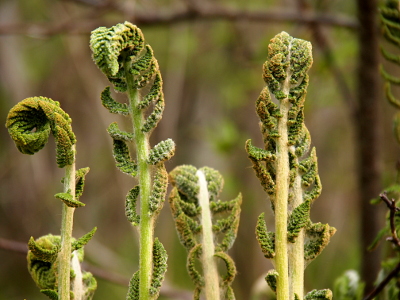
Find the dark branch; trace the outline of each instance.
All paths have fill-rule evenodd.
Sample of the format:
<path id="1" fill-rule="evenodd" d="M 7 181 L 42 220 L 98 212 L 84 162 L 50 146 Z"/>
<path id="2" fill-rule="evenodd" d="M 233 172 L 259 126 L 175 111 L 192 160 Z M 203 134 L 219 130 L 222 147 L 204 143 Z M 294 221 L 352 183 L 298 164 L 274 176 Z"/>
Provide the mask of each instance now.
<path id="1" fill-rule="evenodd" d="M 134 18 L 129 21 L 139 26 L 154 26 L 178 23 L 181 22 L 191 22 L 195 20 L 213 21 L 217 20 L 238 21 L 248 20 L 247 21 L 268 23 L 275 22 L 291 22 L 305 24 L 318 24 L 326 26 L 333 26 L 342 27 L 353 30 L 358 29 L 358 24 L 356 20 L 345 16 L 325 14 L 310 13 L 300 14 L 296 12 L 284 11 L 253 11 L 237 9 L 225 7 L 215 7 L 215 6 L 204 8 L 195 5 L 191 5 L 187 8 L 178 10 L 171 12 L 157 12 L 153 13 L 145 12 L 136 12 Z M 26 35 L 42 37 L 46 37 L 61 34 L 89 34 L 91 30 L 100 26 L 104 26 L 104 21 L 98 18 L 103 14 L 112 10 L 122 13 L 121 8 L 117 6 L 112 5 L 110 6 L 101 6 L 96 16 L 91 11 L 91 17 L 69 20 L 63 23 L 26 23 L 4 24 L 0 26 L 0 35 Z"/>
<path id="2" fill-rule="evenodd" d="M 388 198 L 385 192 L 380 195 L 381 200 L 385 203 L 390 211 L 390 219 L 391 237 L 387 239 L 393 243 L 396 247 L 400 249 L 400 241 L 397 235 L 395 224 L 395 216 L 396 212 L 400 211 L 399 207 L 396 207 L 395 200 Z M 384 288 L 390 281 L 393 278 L 400 272 L 400 263 L 398 263 L 396 267 L 372 290 L 363 300 L 371 300 L 377 296 Z"/>

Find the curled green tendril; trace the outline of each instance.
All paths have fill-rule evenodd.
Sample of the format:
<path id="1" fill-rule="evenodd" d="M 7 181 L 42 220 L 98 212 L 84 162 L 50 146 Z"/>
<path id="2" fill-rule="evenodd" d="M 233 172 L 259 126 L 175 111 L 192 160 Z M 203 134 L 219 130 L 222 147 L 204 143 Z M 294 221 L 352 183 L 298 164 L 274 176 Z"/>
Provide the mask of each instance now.
<path id="1" fill-rule="evenodd" d="M 27 256 L 28 266 L 28 270 L 37 286 L 40 288 L 41 292 L 51 299 L 58 299 L 57 287 L 58 269 L 57 258 L 61 245 L 61 237 L 48 234 L 50 235 L 43 236 L 35 240 L 31 237 L 28 244 L 29 251 Z M 91 300 L 97 285 L 96 281 L 90 272 L 82 272 L 82 283 L 84 291 L 84 296 L 83 300 Z M 92 231 L 77 240 L 73 240 L 71 251 L 76 254 L 80 262 L 83 260 L 83 246 L 87 244 L 94 234 L 96 230 L 95 227 Z M 73 281 L 75 277 L 73 269 L 71 267 L 71 278 Z M 72 290 L 71 293 L 73 295 Z"/>
<path id="2" fill-rule="evenodd" d="M 40 150 L 46 145 L 50 132 L 54 136 L 56 144 L 56 158 L 58 166 L 62 168 L 68 165 L 72 165 L 74 161 L 74 151 L 72 146 L 77 142 L 71 126 L 71 117 L 61 109 L 59 102 L 43 97 L 34 97 L 25 99 L 14 106 L 10 111 L 7 118 L 6 126 L 19 151 L 23 153 L 32 155 Z"/>

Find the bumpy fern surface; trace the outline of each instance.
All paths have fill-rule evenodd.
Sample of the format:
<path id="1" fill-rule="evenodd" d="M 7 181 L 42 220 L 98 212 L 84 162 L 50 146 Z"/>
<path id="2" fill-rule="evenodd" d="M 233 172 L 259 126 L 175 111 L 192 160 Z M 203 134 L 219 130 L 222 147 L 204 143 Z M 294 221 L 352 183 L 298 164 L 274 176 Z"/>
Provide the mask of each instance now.
<path id="1" fill-rule="evenodd" d="M 130 117 L 132 121 L 132 132 L 120 130 L 116 123 L 110 124 L 108 131 L 113 140 L 113 154 L 118 168 L 124 173 L 138 179 L 139 184 L 130 190 L 126 198 L 126 215 L 129 221 L 140 229 L 140 260 L 139 271 L 134 274 L 131 281 L 127 299 L 156 299 L 166 270 L 166 263 L 167 255 L 160 241 L 154 239 L 153 234 L 156 218 L 163 205 L 166 193 L 168 178 L 164 162 L 173 156 L 175 149 L 175 143 L 170 139 L 160 142 L 151 149 L 149 141 L 150 135 L 161 119 L 165 104 L 162 88 L 162 80 L 157 61 L 150 45 L 146 44 L 141 29 L 128 22 L 118 24 L 110 28 L 100 27 L 92 32 L 90 42 L 94 62 L 105 75 L 113 86 L 115 91 L 126 93 L 128 97 L 128 103 L 120 103 L 113 99 L 109 86 L 101 94 L 102 105 L 112 113 Z M 136 151 L 136 159 L 132 158 L 129 146 L 132 142 Z M 136 204 L 140 198 L 140 213 L 137 213 Z"/>
<path id="2" fill-rule="evenodd" d="M 71 147 L 77 142 L 71 126 L 71 117 L 61 109 L 59 102 L 53 100 L 49 98 L 41 97 L 31 97 L 20 102 L 11 109 L 7 118 L 6 126 L 19 151 L 24 154 L 33 154 L 39 151 L 46 145 L 50 132 L 54 136 L 57 148 L 57 163 L 60 168 L 70 165 L 74 162 L 74 153 Z"/>
<path id="3" fill-rule="evenodd" d="M 28 265 L 28 269 L 33 279 L 42 293 L 46 295 L 51 299 L 58 299 L 58 270 L 57 259 L 61 246 L 61 237 L 49 234 L 41 237 L 36 240 L 30 238 L 28 245 L 29 249 L 27 257 Z M 77 240 L 72 239 L 71 268 L 70 276 L 71 282 L 70 292 L 72 299 L 91 300 L 97 287 L 97 282 L 90 272 L 82 272 L 79 263 L 83 261 L 84 255 L 83 247 L 92 237 L 95 232 L 95 228 L 91 232 Z"/>
<path id="4" fill-rule="evenodd" d="M 78 200 L 83 192 L 85 177 L 90 168 L 85 168 L 75 171 L 75 147 L 76 139 L 71 126 L 71 117 L 60 108 L 59 102 L 43 97 L 32 97 L 24 100 L 15 105 L 10 111 L 7 118 L 6 126 L 19 151 L 25 154 L 34 154 L 43 148 L 46 144 L 51 133 L 54 137 L 56 144 L 56 158 L 58 166 L 65 169 L 65 176 L 62 181 L 64 185 L 64 191 L 54 196 L 64 202 L 62 214 L 61 237 L 49 235 L 39 238 L 36 242 L 32 237 L 29 242 L 28 268 L 34 280 L 43 293 L 52 299 L 68 300 L 71 296 L 75 299 L 91 299 L 96 288 L 96 282 L 90 273 L 81 273 L 79 261 L 73 258 L 77 255 L 76 250 L 80 249 L 92 238 L 96 228 L 77 241 L 72 240 L 73 213 L 76 207 L 86 205 Z M 79 259 L 84 259 L 82 251 Z"/>
<path id="5" fill-rule="evenodd" d="M 240 193 L 236 199 L 229 201 L 222 201 L 217 198 L 223 187 L 223 179 L 219 172 L 206 166 L 198 170 L 194 166 L 184 165 L 176 168 L 170 173 L 171 182 L 173 186 L 169 199 L 170 206 L 180 240 L 188 251 L 187 266 L 188 272 L 195 285 L 194 299 L 200 299 L 201 291 L 206 295 L 206 299 L 235 299 L 231 284 L 236 274 L 236 270 L 234 262 L 226 252 L 231 248 L 236 237 L 240 215 L 240 207 L 242 199 Z M 227 272 L 225 276 L 219 277 L 216 265 L 216 259 L 220 259 L 225 263 Z M 201 262 L 202 272 L 196 268 L 197 260 Z"/>
<path id="6" fill-rule="evenodd" d="M 317 199 L 321 192 L 321 183 L 318 174 L 318 167 L 315 147 L 310 151 L 311 137 L 304 123 L 304 104 L 309 78 L 307 72 L 311 66 L 312 62 L 311 44 L 306 41 L 293 38 L 284 31 L 273 38 L 269 46 L 268 58 L 263 68 L 263 78 L 267 85 L 262 91 L 256 102 L 256 110 L 260 120 L 260 126 L 265 146 L 261 149 L 251 144 L 251 140 L 246 141 L 246 149 L 254 170 L 270 200 L 272 208 L 275 214 L 275 232 L 268 231 L 262 213 L 257 221 L 256 235 L 265 257 L 274 260 L 277 269 L 268 273 L 266 280 L 273 290 L 277 291 L 278 299 L 303 299 L 304 269 L 311 261 L 317 257 L 328 243 L 330 238 L 334 234 L 335 229 L 326 224 L 312 223 L 310 219 L 310 206 Z M 331 291 L 317 292 L 313 291 L 306 295 L 305 299 L 331 299 Z"/>

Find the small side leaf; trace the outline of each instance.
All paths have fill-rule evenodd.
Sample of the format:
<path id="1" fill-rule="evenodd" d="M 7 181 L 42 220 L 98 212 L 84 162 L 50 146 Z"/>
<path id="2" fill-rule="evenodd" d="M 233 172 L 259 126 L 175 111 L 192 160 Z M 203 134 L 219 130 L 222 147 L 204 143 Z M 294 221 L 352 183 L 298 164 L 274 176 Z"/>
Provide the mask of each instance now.
<path id="1" fill-rule="evenodd" d="M 159 164 L 157 167 L 156 173 L 154 179 L 153 185 L 150 197 L 149 198 L 149 208 L 151 212 L 151 216 L 157 213 L 162 209 L 166 194 L 167 190 L 168 180 L 168 174 L 165 168 L 164 164 Z"/>
<path id="2" fill-rule="evenodd" d="M 288 241 L 292 243 L 294 243 L 300 232 L 302 228 L 303 228 L 310 222 L 309 218 L 310 208 L 310 201 L 305 201 L 294 209 L 288 220 Z"/>
<path id="3" fill-rule="evenodd" d="M 321 290 L 313 290 L 306 294 L 304 298 L 306 300 L 331 300 L 333 296 L 332 293 L 332 291 L 328 289 L 325 289 Z"/>
<path id="4" fill-rule="evenodd" d="M 121 103 L 113 99 L 111 95 L 110 88 L 111 87 L 106 87 L 101 94 L 101 97 L 102 105 L 110 111 L 110 113 L 125 115 L 129 115 L 129 112 L 128 107 L 126 103 Z"/>
<path id="5" fill-rule="evenodd" d="M 72 251 L 74 251 L 80 249 L 88 243 L 92 238 L 97 230 L 97 227 L 94 227 L 91 231 L 81 237 L 72 243 Z"/>
<path id="6" fill-rule="evenodd" d="M 54 300 L 58 300 L 58 295 L 57 291 L 49 289 L 44 289 L 40 290 L 40 292 L 47 296 L 49 299 Z"/>
<path id="7" fill-rule="evenodd" d="M 113 150 L 113 155 L 116 162 L 116 165 L 119 170 L 124 173 L 133 177 L 137 176 L 137 166 L 136 162 L 131 159 L 128 147 L 125 141 L 119 140 L 115 140 L 114 138 L 113 145 L 114 145 Z"/>
<path id="8" fill-rule="evenodd" d="M 166 140 L 161 142 L 154 146 L 154 148 L 150 150 L 148 161 L 149 164 L 154 165 L 158 164 L 161 162 L 168 160 L 174 155 L 175 151 L 175 144 L 173 140 L 172 139 L 168 139 Z"/>
<path id="9" fill-rule="evenodd" d="M 83 192 L 84 188 L 85 181 L 85 177 L 88 173 L 90 170 L 90 168 L 86 167 L 87 168 L 82 168 L 76 171 L 76 176 L 75 174 L 76 180 L 75 195 L 76 199 L 79 199 Z"/>
<path id="10" fill-rule="evenodd" d="M 55 193 L 55 198 L 59 199 L 65 203 L 68 207 L 75 207 L 73 208 L 85 206 L 85 204 L 79 201 L 74 199 L 73 195 L 69 193 L 57 193 L 56 195 Z"/>
<path id="11" fill-rule="evenodd" d="M 272 269 L 273 270 L 269 270 L 265 278 L 266 281 L 270 287 L 272 291 L 276 293 L 277 285 L 277 279 L 279 275 L 276 270 Z"/>
<path id="12" fill-rule="evenodd" d="M 126 299 L 127 300 L 139 300 L 139 271 L 138 271 L 134 273 L 129 283 L 129 287 L 128 292 Z"/>
<path id="13" fill-rule="evenodd" d="M 135 186 L 135 187 L 131 189 L 128 193 L 126 197 L 125 208 L 125 213 L 128 220 L 130 222 L 135 226 L 139 225 L 140 220 L 140 216 L 137 214 L 136 209 L 136 205 L 137 199 L 139 195 L 139 186 Z"/>
<path id="14" fill-rule="evenodd" d="M 265 257 L 271 259 L 275 257 L 275 234 L 272 232 L 268 232 L 266 224 L 264 217 L 264 213 L 262 213 L 258 218 L 256 229 L 256 235 L 258 242 Z"/>
<path id="15" fill-rule="evenodd" d="M 157 237 L 154 242 L 153 249 L 153 270 L 150 291 L 150 295 L 157 298 L 159 293 L 162 282 L 164 279 L 165 273 L 167 269 L 167 260 L 168 256 L 166 251 L 164 247 Z"/>

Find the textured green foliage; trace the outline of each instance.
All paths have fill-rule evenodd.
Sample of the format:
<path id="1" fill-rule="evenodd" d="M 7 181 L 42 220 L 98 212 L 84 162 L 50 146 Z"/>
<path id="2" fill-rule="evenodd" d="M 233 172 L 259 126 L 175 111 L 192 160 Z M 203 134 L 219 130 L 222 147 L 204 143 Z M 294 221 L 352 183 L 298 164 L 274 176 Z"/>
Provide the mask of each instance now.
<path id="1" fill-rule="evenodd" d="M 156 238 L 154 242 L 153 249 L 153 270 L 150 291 L 150 295 L 158 297 L 162 282 L 164 279 L 165 273 L 167 269 L 167 257 L 168 259 L 167 253 L 164 247 L 160 241 Z"/>
<path id="2" fill-rule="evenodd" d="M 68 193 L 57 193 L 56 195 L 55 193 L 55 198 L 59 199 L 65 203 L 68 207 L 80 207 L 85 206 L 85 204 L 79 201 L 75 200 L 75 198 L 72 194 Z"/>
<path id="3" fill-rule="evenodd" d="M 152 215 L 157 213 L 162 209 L 167 190 L 168 180 L 168 174 L 163 164 L 159 164 L 156 171 L 155 178 L 154 182 L 153 183 L 152 192 L 149 199 L 149 207 Z"/>
<path id="4" fill-rule="evenodd" d="M 139 225 L 140 220 L 140 216 L 136 213 L 136 205 L 137 199 L 139 196 L 139 186 L 136 186 L 130 190 L 127 195 L 126 198 L 125 213 L 129 222 L 130 222 L 135 226 Z"/>
<path id="5" fill-rule="evenodd" d="M 273 232 L 269 232 L 267 229 L 266 223 L 264 217 L 265 213 L 261 213 L 259 217 L 257 222 L 256 231 L 256 235 L 258 242 L 265 257 L 271 259 L 275 257 L 275 235 Z"/>
<path id="6" fill-rule="evenodd" d="M 160 290 L 161 284 L 164 279 L 165 273 L 167 269 L 167 259 L 168 257 L 165 249 L 161 242 L 156 238 L 154 242 L 153 249 L 153 269 L 150 289 L 149 293 L 153 299 L 157 299 Z M 140 282 L 139 273 L 140 271 L 135 272 L 130 281 L 128 293 L 126 299 L 129 300 L 139 300 L 139 286 Z"/>
<path id="7" fill-rule="evenodd" d="M 128 105 L 125 103 L 120 103 L 113 99 L 111 95 L 110 87 L 106 87 L 101 94 L 101 99 L 103 106 L 109 110 L 111 114 L 112 113 L 124 115 L 129 115 Z"/>
<path id="8" fill-rule="evenodd" d="M 277 279 L 279 275 L 278 274 L 276 271 L 277 270 L 269 270 L 265 278 L 266 281 L 270 287 L 272 291 L 276 292 L 277 285 Z"/>
<path id="9" fill-rule="evenodd" d="M 382 32 L 385 39 L 399 50 L 400 48 L 400 21 L 399 0 L 386 1 L 385 5 L 380 8 L 380 16 Z M 400 77 L 388 73 L 381 64 L 381 74 L 385 81 L 385 89 L 386 97 L 388 100 L 395 108 L 400 109 L 400 99 L 392 94 L 392 85 L 400 85 Z M 381 52 L 384 58 L 389 62 L 400 67 L 400 53 L 393 53 L 381 46 Z M 400 142 L 399 119 L 398 114 L 394 119 L 394 133 L 399 144 Z"/>
<path id="10" fill-rule="evenodd" d="M 279 204 L 279 216 L 276 216 L 276 234 L 267 231 L 263 213 L 259 217 L 256 228 L 256 236 L 265 257 L 275 260 L 279 272 L 289 273 L 289 270 L 298 269 L 297 273 L 303 272 L 305 265 L 319 254 L 329 241 L 335 230 L 327 225 L 322 225 L 323 229 L 317 224 L 313 224 L 310 219 L 310 207 L 313 202 L 320 194 L 322 188 L 318 173 L 317 158 L 315 148 L 310 151 L 311 137 L 304 123 L 304 103 L 309 80 L 307 73 L 312 64 L 311 44 L 306 41 L 293 38 L 284 31 L 273 38 L 269 46 L 268 59 L 263 66 L 263 78 L 267 86 L 263 88 L 256 102 L 256 111 L 260 120 L 260 127 L 264 143 L 264 149 L 252 145 L 251 140 L 247 140 L 245 148 L 254 170 L 270 200 L 272 208 L 275 213 Z M 305 254 L 304 260 L 302 256 L 302 250 L 293 250 L 301 256 L 299 263 L 296 254 L 290 253 L 288 246 L 279 247 L 288 254 L 276 253 L 277 244 L 282 245 L 288 242 L 297 246 L 290 246 L 304 248 Z M 285 284 L 299 286 L 298 283 L 290 282 L 286 276 L 281 276 L 282 297 L 286 298 L 285 292 L 290 288 Z M 272 288 L 276 289 L 277 270 L 265 278 Z M 303 298 L 302 291 L 298 290 L 288 297 Z M 277 262 L 278 256 L 283 257 L 288 257 Z"/>
<path id="11" fill-rule="evenodd" d="M 61 245 L 61 240 L 60 236 L 55 236 L 50 234 L 39 238 L 36 241 L 31 237 L 28 244 L 29 251 L 27 256 L 28 266 L 28 270 L 36 284 L 41 290 L 41 292 L 51 299 L 58 299 L 57 286 L 58 269 L 57 258 Z M 82 281 L 85 292 L 85 296 L 84 300 L 92 299 L 95 290 L 97 286 L 96 281 L 90 272 L 84 272 L 82 275 Z M 72 252 L 74 250 L 80 261 L 83 261 L 83 247 L 92 237 L 96 230 L 96 228 L 90 232 L 77 240 L 73 240 Z M 71 271 L 71 280 L 74 278 L 72 270 Z"/>
<path id="12" fill-rule="evenodd" d="M 181 242 L 188 251 L 188 257 L 187 268 L 190 276 L 195 285 L 194 299 L 199 299 L 201 292 L 205 285 L 204 274 L 196 269 L 196 262 L 199 261 L 203 265 L 202 256 L 203 247 L 202 242 L 203 229 L 202 216 L 204 207 L 201 206 L 199 177 L 197 175 L 197 169 L 189 165 L 184 165 L 175 168 L 170 174 L 170 180 L 173 186 L 169 199 L 170 207 L 175 221 L 175 225 Z M 222 259 L 226 266 L 227 274 L 222 278 L 220 283 L 224 290 L 225 299 L 234 299 L 233 291 L 230 286 L 236 274 L 236 269 L 233 261 L 226 252 L 230 249 L 235 240 L 239 223 L 240 213 L 240 207 L 242 199 L 240 194 L 236 199 L 229 201 L 222 201 L 217 199 L 223 187 L 223 179 L 220 173 L 212 168 L 204 167 L 199 170 L 203 173 L 206 181 L 209 205 L 212 221 L 212 233 L 214 237 L 215 245 L 214 256 Z"/>
<path id="13" fill-rule="evenodd" d="M 400 19 L 399 2 L 391 0 L 392 1 L 386 1 L 385 5 L 380 8 L 380 12 L 381 26 L 383 34 L 387 41 L 394 45 L 395 47 L 400 48 L 400 31 L 399 29 Z M 400 100 L 393 95 L 391 91 L 392 90 L 391 85 L 400 85 L 400 78 L 396 76 L 388 74 L 381 65 L 381 73 L 386 82 L 385 85 L 385 90 L 387 98 L 391 104 L 400 110 Z M 397 65 L 400 65 L 400 54 L 394 54 L 382 47 L 381 50 L 382 54 L 386 60 Z"/>
<path id="14" fill-rule="evenodd" d="M 57 154 L 56 158 L 58 166 L 62 168 L 68 165 L 72 165 L 74 161 L 74 151 L 72 146 L 77 142 L 71 126 L 71 117 L 61 109 L 59 102 L 43 97 L 31 97 L 24 100 L 15 105 L 10 111 L 7 117 L 6 126 L 19 151 L 25 154 L 34 154 L 43 148 L 47 142 L 50 133 L 54 136 L 56 144 L 56 150 Z"/>
<path id="15" fill-rule="evenodd" d="M 166 140 L 161 142 L 154 146 L 149 155 L 149 159 L 148 160 L 149 164 L 154 165 L 158 164 L 161 162 L 168 160 L 174 155 L 175 149 L 175 144 L 172 139 L 168 139 Z"/>
<path id="16" fill-rule="evenodd" d="M 332 293 L 333 292 L 328 289 L 323 289 L 325 290 L 312 290 L 311 292 L 307 293 L 304 299 L 307 300 L 331 300 L 333 296 Z"/>
<path id="17" fill-rule="evenodd" d="M 331 238 L 337 230 L 335 228 L 331 227 L 327 224 L 313 223 L 306 228 L 306 234 L 309 240 L 305 245 L 304 259 L 309 263 L 318 256 L 329 242 Z"/>
<path id="18" fill-rule="evenodd" d="M 106 76 L 117 92 L 126 92 L 128 99 L 128 103 L 120 103 L 113 99 L 109 86 L 103 91 L 101 97 L 102 103 L 110 112 L 130 117 L 132 121 L 132 132 L 126 132 L 119 129 L 116 123 L 110 124 L 108 131 L 113 140 L 113 155 L 119 170 L 133 177 L 138 177 L 139 184 L 129 192 L 126 198 L 126 215 L 131 225 L 139 226 L 140 234 L 140 269 L 132 278 L 128 299 L 142 299 L 156 299 L 162 278 L 161 254 L 165 252 L 158 241 L 153 238 L 155 222 L 159 212 L 163 206 L 168 182 L 168 177 L 164 165 L 164 161 L 169 160 L 175 153 L 175 143 L 170 139 L 159 142 L 152 150 L 149 141 L 151 132 L 162 118 L 162 114 L 165 106 L 162 88 L 163 84 L 158 64 L 151 46 L 145 43 L 143 34 L 139 28 L 128 22 L 107 28 L 102 26 L 92 32 L 90 42 L 92 57 L 97 66 Z M 136 161 L 131 158 L 130 149 L 136 149 Z M 136 204 L 140 199 L 140 213 L 137 213 Z M 152 270 L 151 264 L 152 260 L 154 265 Z M 153 277 L 153 283 L 148 280 Z"/>

